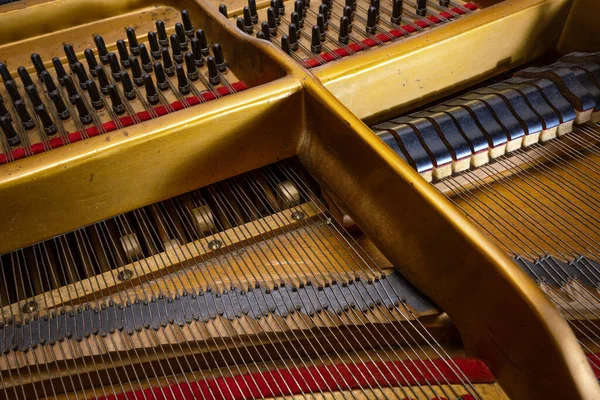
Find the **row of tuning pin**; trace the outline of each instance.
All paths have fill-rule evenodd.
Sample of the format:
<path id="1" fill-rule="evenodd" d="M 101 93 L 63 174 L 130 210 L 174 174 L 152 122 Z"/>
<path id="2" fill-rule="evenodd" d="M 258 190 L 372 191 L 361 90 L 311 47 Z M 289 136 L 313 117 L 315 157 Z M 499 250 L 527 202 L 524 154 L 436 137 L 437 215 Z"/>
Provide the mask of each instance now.
<path id="1" fill-rule="evenodd" d="M 126 28 L 127 42 L 121 39 L 116 42 L 117 54 L 109 52 L 102 36 L 94 36 L 98 58 L 92 49 L 88 48 L 83 52 L 88 68 L 78 59 L 72 44 L 63 45 L 71 74 L 67 73 L 60 59 L 56 56 L 51 61 L 59 84 L 63 87 L 69 102 L 74 108 L 68 107 L 62 91 L 38 54 L 31 54 L 31 60 L 37 75 L 53 105 L 50 109 L 43 101 L 36 85 L 25 67 L 18 67 L 17 72 L 28 99 L 46 137 L 52 137 L 58 133 L 56 117 L 63 121 L 69 120 L 73 111 L 77 110 L 78 120 L 85 126 L 95 122 L 90 108 L 99 111 L 105 108 L 105 97 L 110 100 L 112 111 L 119 116 L 127 112 L 124 99 L 130 102 L 136 100 L 139 93 L 134 86 L 145 88 L 145 100 L 152 106 L 160 104 L 159 91 L 171 90 L 170 77 L 177 76 L 177 89 L 182 96 L 192 93 L 192 84 L 200 79 L 206 88 L 213 90 L 215 85 L 220 84 L 228 67 L 220 44 L 209 45 L 203 29 L 194 29 L 187 10 L 182 10 L 182 22 L 175 23 L 175 33 L 168 36 L 164 21 L 156 21 L 156 32 L 152 31 L 147 34 L 149 48 L 143 43 L 139 43 L 134 28 Z M 22 128 L 26 131 L 36 128 L 36 122 L 30 113 L 26 102 L 22 97 L 17 83 L 5 64 L 0 63 L 0 74 Z M 13 118 L 4 103 L 4 99 L 0 95 L 0 125 L 9 145 L 13 147 L 21 145 L 21 139 L 13 123 Z M 204 66 L 208 67 L 206 78 L 199 70 Z M 156 85 L 152 78 L 151 73 L 155 75 Z M 120 82 L 122 91 L 118 88 Z"/>
<path id="2" fill-rule="evenodd" d="M 310 6 L 310 0 L 295 0 L 294 5 L 294 10 L 291 14 L 288 34 L 283 34 L 281 38 L 281 47 L 288 55 L 298 50 L 301 31 L 304 27 L 306 16 Z M 326 40 L 335 0 L 322 0 L 316 18 L 316 24 L 312 26 L 311 35 L 311 53 L 320 54 L 323 49 L 323 44 Z M 262 22 L 256 36 L 261 39 L 268 40 L 276 36 L 280 25 L 282 17 L 285 13 L 285 5 L 283 0 L 271 0 L 270 6 L 267 10 L 267 20 Z M 343 14 L 340 18 L 339 28 L 337 27 L 339 44 L 346 45 L 350 42 L 350 38 L 357 9 L 357 0 L 346 0 L 343 9 Z M 248 6 L 243 7 L 243 17 L 237 17 L 236 24 L 239 29 L 248 34 L 254 34 L 254 25 L 258 23 L 259 18 L 255 0 L 248 0 Z M 380 0 L 370 0 L 365 23 L 365 34 L 374 35 L 377 31 L 377 26 L 380 21 Z M 404 9 L 404 0 L 392 0 L 392 6 L 390 14 L 390 27 L 399 26 L 402 21 L 402 16 Z M 427 0 L 417 0 L 415 6 L 415 16 L 424 17 L 428 12 Z M 450 6 L 450 0 L 439 0 L 439 7 L 446 8 Z M 227 8 L 222 3 L 219 7 L 220 12 L 227 17 Z"/>

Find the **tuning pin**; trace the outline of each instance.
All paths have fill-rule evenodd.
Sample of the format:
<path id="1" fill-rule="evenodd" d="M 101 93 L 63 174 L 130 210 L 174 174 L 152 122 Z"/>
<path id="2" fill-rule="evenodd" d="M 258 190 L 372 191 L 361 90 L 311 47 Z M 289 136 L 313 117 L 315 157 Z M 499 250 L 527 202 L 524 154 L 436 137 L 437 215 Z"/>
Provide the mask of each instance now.
<path id="1" fill-rule="evenodd" d="M 0 126 L 10 146 L 18 146 L 21 142 L 20 138 L 19 138 L 18 134 L 12 125 L 10 118 L 6 117 L 0 117 Z"/>
<path id="2" fill-rule="evenodd" d="M 11 117 L 5 105 L 3 100 L 0 95 L 0 117 L 7 117 L 10 119 Z"/>
<path id="3" fill-rule="evenodd" d="M 340 43 L 344 44 L 348 44 L 349 42 L 349 21 L 347 16 L 342 16 L 340 22 L 339 36 L 338 39 Z"/>
<path id="4" fill-rule="evenodd" d="M 280 16 L 285 14 L 285 7 L 284 0 L 277 0 L 278 10 L 279 8 L 279 14 Z"/>
<path id="5" fill-rule="evenodd" d="M 109 60 L 108 57 L 108 53 L 104 40 L 101 35 L 96 35 L 94 38 L 100 61 L 104 64 L 108 64 Z"/>
<path id="6" fill-rule="evenodd" d="M 273 7 L 269 7 L 267 11 L 267 26 L 271 37 L 272 36 L 276 36 L 277 34 L 277 18 L 275 14 L 275 10 Z"/>
<path id="7" fill-rule="evenodd" d="M 64 102 L 62 97 L 59 91 L 56 90 L 49 93 L 49 96 L 55 107 L 57 114 L 61 120 L 66 120 L 70 118 L 70 113 L 67 107 Z"/>
<path id="8" fill-rule="evenodd" d="M 78 96 L 78 92 L 74 83 L 71 76 L 69 75 L 65 75 L 63 79 L 65 88 L 66 88 L 69 98 L 72 104 L 76 95 L 77 96 Z"/>
<path id="9" fill-rule="evenodd" d="M 191 21 L 188 10 L 185 9 L 181 11 L 181 18 L 182 20 L 185 33 L 190 39 L 194 36 L 194 27 Z"/>
<path id="10" fill-rule="evenodd" d="M 324 17 L 324 22 L 325 30 L 329 29 L 328 28 L 328 21 L 329 15 L 328 6 L 324 3 L 319 6 L 319 14 L 322 14 Z"/>
<path id="11" fill-rule="evenodd" d="M 440 6 L 445 7 L 449 7 L 450 3 L 450 0 L 439 0 L 439 2 Z"/>
<path id="12" fill-rule="evenodd" d="M 38 76 L 40 76 L 43 71 L 46 71 L 46 69 L 41 58 L 39 54 L 35 53 L 31 53 L 31 60 L 34 67 Z"/>
<path id="13" fill-rule="evenodd" d="M 417 0 L 416 14 L 419 16 L 423 17 L 426 16 L 427 12 L 427 0 Z"/>
<path id="14" fill-rule="evenodd" d="M 13 78 L 8 70 L 8 69 L 4 63 L 0 63 L 0 77 L 1 75 L 4 82 L 8 81 L 13 80 Z"/>
<path id="15" fill-rule="evenodd" d="M 264 20 L 261 24 L 261 32 L 263 33 L 264 39 L 270 41 L 270 33 L 269 24 L 265 21 Z"/>
<path id="16" fill-rule="evenodd" d="M 150 52 L 154 60 L 160 59 L 161 57 L 161 50 L 156 33 L 152 31 L 149 31 L 147 37 L 148 35 L 148 39 L 150 46 Z"/>
<path id="17" fill-rule="evenodd" d="M 63 66 L 58 57 L 54 57 L 52 60 L 53 66 L 58 80 L 61 85 L 63 84 L 63 78 L 66 74 L 66 71 L 65 71 Z"/>
<path id="18" fill-rule="evenodd" d="M 150 75 L 145 73 L 144 78 L 144 82 L 146 94 L 146 98 L 148 102 L 152 105 L 158 104 L 159 103 L 159 99 L 157 91 L 155 86 Z"/>
<path id="19" fill-rule="evenodd" d="M 73 64 L 78 61 L 76 54 L 75 54 L 73 46 L 70 44 L 65 44 L 64 47 L 64 51 L 67 57 L 70 66 L 72 69 Z"/>
<path id="20" fill-rule="evenodd" d="M 224 16 L 227 18 L 228 18 L 228 13 L 227 8 L 225 4 L 220 4 L 218 8 L 219 12 Z"/>
<path id="21" fill-rule="evenodd" d="M 353 13 L 355 13 L 356 10 L 354 4 L 355 6 L 355 4 L 354 0 L 345 0 L 345 2 L 344 7 L 348 6 L 352 8 Z"/>
<path id="22" fill-rule="evenodd" d="M 204 60 L 200 46 L 200 42 L 197 38 L 193 38 L 191 41 L 192 52 L 194 61 L 194 64 L 198 67 L 200 67 L 204 65 Z"/>
<path id="23" fill-rule="evenodd" d="M 180 46 L 179 39 L 177 34 L 172 34 L 170 37 L 170 42 L 172 50 L 172 56 L 176 63 L 181 64 L 183 61 L 183 55 L 182 50 Z"/>
<path id="24" fill-rule="evenodd" d="M 153 66 L 154 66 L 154 71 L 157 81 L 157 85 L 159 89 L 163 91 L 169 89 L 169 82 L 162 65 L 160 62 L 155 62 Z"/>
<path id="25" fill-rule="evenodd" d="M 195 34 L 197 39 L 198 39 L 200 46 L 201 54 L 206 57 L 210 54 L 210 51 L 208 43 L 205 32 L 201 29 L 197 29 Z"/>
<path id="26" fill-rule="evenodd" d="M 179 91 L 182 95 L 186 95 L 190 93 L 190 87 L 186 74 L 182 65 L 177 65 L 176 68 L 176 74 L 178 82 L 178 87 Z"/>
<path id="27" fill-rule="evenodd" d="M 88 93 L 89 94 L 91 103 L 94 109 L 99 110 L 103 108 L 104 104 L 102 96 L 101 96 L 97 86 L 94 81 L 90 79 L 91 80 L 88 80 L 86 84 Z"/>
<path id="28" fill-rule="evenodd" d="M 227 63 L 224 57 L 223 51 L 221 45 L 218 43 L 214 43 L 212 47 L 212 49 L 215 61 L 217 67 L 220 72 L 225 72 L 227 69 Z"/>
<path id="29" fill-rule="evenodd" d="M 35 108 L 35 111 L 42 123 L 43 128 L 45 132 L 49 137 L 57 133 L 57 128 L 52 119 L 45 106 L 43 104 Z"/>
<path id="30" fill-rule="evenodd" d="M 151 72 L 152 70 L 152 61 L 145 45 L 143 43 L 139 45 L 140 54 L 142 69 L 146 72 Z M 143 83 L 143 76 L 142 78 L 142 85 Z"/>
<path id="31" fill-rule="evenodd" d="M 98 64 L 92 49 L 87 48 L 84 52 L 84 55 L 88 65 L 88 69 L 89 69 L 91 75 L 95 77 L 96 75 L 96 67 Z"/>
<path id="32" fill-rule="evenodd" d="M 137 58 L 132 55 L 130 57 L 131 71 L 133 78 L 134 83 L 138 86 L 139 86 L 143 85 L 143 81 L 142 68 L 141 70 L 140 64 Z"/>
<path id="33" fill-rule="evenodd" d="M 121 39 L 116 42 L 117 48 L 118 51 L 121 64 L 124 68 L 128 68 L 130 67 L 129 60 L 129 54 L 124 40 Z"/>
<path id="34" fill-rule="evenodd" d="M 82 63 L 78 61 L 73 66 L 73 71 L 77 77 L 81 88 L 82 88 L 84 91 L 86 87 L 86 83 L 88 79 L 87 74 L 84 67 Z"/>
<path id="35" fill-rule="evenodd" d="M 349 33 L 353 32 L 352 31 L 352 29 L 353 17 L 354 13 L 351 7 L 349 6 L 345 6 L 344 9 L 344 14 L 342 14 L 348 18 L 349 28 Z"/>
<path id="36" fill-rule="evenodd" d="M 279 11 L 279 9 L 277 5 L 277 1 L 275 0 L 271 0 L 270 8 L 272 8 L 276 25 L 279 26 L 281 22 L 281 17 Z"/>
<path id="37" fill-rule="evenodd" d="M 311 40 L 311 49 L 312 53 L 318 54 L 321 53 L 322 49 L 321 40 L 321 33 L 320 29 L 318 25 L 313 25 L 312 29 Z"/>
<path id="38" fill-rule="evenodd" d="M 116 87 L 113 85 L 109 85 L 109 96 L 112 104 L 112 108 L 115 113 L 119 115 L 124 113 L 125 111 L 125 106 L 118 92 Z"/>
<path id="39" fill-rule="evenodd" d="M 321 4 L 325 4 L 327 7 L 327 20 L 331 19 L 332 10 L 333 4 L 333 0 L 323 0 L 323 3 Z"/>
<path id="40" fill-rule="evenodd" d="M 366 28 L 366 32 L 369 34 L 375 34 L 376 30 L 377 18 L 377 9 L 373 6 L 369 6 L 368 11 Z"/>
<path id="41" fill-rule="evenodd" d="M 93 122 L 93 118 L 85 103 L 81 97 L 77 96 L 74 100 L 73 104 L 74 104 L 77 110 L 80 121 L 85 125 L 89 124 Z"/>
<path id="42" fill-rule="evenodd" d="M 244 23 L 244 19 L 242 17 L 238 17 L 236 20 L 236 25 L 238 29 L 245 33 L 246 32 Z"/>
<path id="43" fill-rule="evenodd" d="M 21 96 L 19 92 L 15 81 L 14 80 L 11 80 L 4 82 L 5 87 L 10 96 L 12 101 L 15 102 L 19 100 L 21 100 Z"/>
<path id="44" fill-rule="evenodd" d="M 207 59 L 207 63 L 209 79 L 210 84 L 214 85 L 218 85 L 220 82 L 220 75 L 216 65 L 214 57 L 210 56 Z"/>
<path id="45" fill-rule="evenodd" d="M 193 54 L 188 52 L 184 55 L 187 72 L 187 77 L 192 81 L 196 81 L 199 77 L 199 75 L 197 67 L 194 59 Z"/>
<path id="46" fill-rule="evenodd" d="M 164 70 L 168 76 L 174 76 L 175 72 L 175 68 L 172 59 L 168 50 L 168 48 L 163 47 L 162 50 L 162 55 Z"/>
<path id="47" fill-rule="evenodd" d="M 281 47 L 284 52 L 289 55 L 290 53 L 289 36 L 284 34 L 282 37 L 281 42 Z"/>
<path id="48" fill-rule="evenodd" d="M 135 99 L 136 97 L 136 93 L 130 75 L 124 70 L 122 70 L 120 74 L 121 76 L 121 82 L 123 87 L 123 91 L 126 99 L 131 101 Z"/>
<path id="49" fill-rule="evenodd" d="M 164 22 L 162 20 L 158 20 L 157 22 L 156 20 L 156 25 L 158 37 L 158 41 L 161 47 L 167 47 L 169 43 L 169 39 L 168 39 L 166 31 Z"/>
<path id="50" fill-rule="evenodd" d="M 267 38 L 262 30 L 259 30 L 257 33 L 256 37 L 259 39 L 266 40 L 270 40 L 268 39 Z"/>
<path id="51" fill-rule="evenodd" d="M 23 100 L 19 98 L 19 100 L 13 102 L 13 105 L 16 111 L 22 125 L 24 129 L 29 130 L 35 128 L 35 122 L 29 113 L 25 104 Z"/>
<path id="52" fill-rule="evenodd" d="M 403 10 L 403 0 L 393 0 L 392 12 L 391 19 L 391 23 L 395 25 L 399 25 L 401 21 L 401 17 Z"/>
<path id="53" fill-rule="evenodd" d="M 259 23 L 258 22 L 258 16 L 256 2 L 255 0 L 248 0 L 248 5 L 251 17 L 251 20 L 253 24 Z"/>
<path id="54" fill-rule="evenodd" d="M 120 71 L 121 69 L 116 55 L 112 52 L 108 53 L 110 67 L 113 78 L 117 81 L 120 79 Z"/>
<path id="55" fill-rule="evenodd" d="M 243 13 L 244 31 L 248 34 L 252 34 L 254 29 L 253 26 L 251 15 L 248 5 L 243 8 Z"/>
<path id="56" fill-rule="evenodd" d="M 34 108 L 35 107 L 36 107 L 43 104 L 43 103 L 35 86 L 34 85 L 30 85 L 25 88 L 27 94 Z"/>
<path id="57" fill-rule="evenodd" d="M 138 56 L 139 54 L 139 46 L 135 31 L 133 28 L 129 27 L 126 30 L 127 37 L 129 45 L 130 50 L 132 54 Z"/>
<path id="58" fill-rule="evenodd" d="M 186 34 L 183 24 L 179 22 L 175 24 L 175 29 L 176 33 L 179 43 L 180 48 L 184 50 L 184 51 L 188 49 L 187 37 Z"/>
<path id="59" fill-rule="evenodd" d="M 323 42 L 326 40 L 326 30 L 327 28 L 324 14 L 318 14 L 317 17 L 317 24 L 319 28 L 320 32 L 320 41 Z"/>
<path id="60" fill-rule="evenodd" d="M 40 75 L 40 77 L 44 83 L 47 91 L 49 93 L 51 93 L 58 90 L 49 72 L 47 71 L 43 71 Z"/>
<path id="61" fill-rule="evenodd" d="M 106 74 L 104 70 L 100 65 L 96 69 L 97 73 L 98 81 L 100 85 L 100 89 L 103 94 L 106 95 L 108 94 L 108 86 L 110 83 Z"/>
<path id="62" fill-rule="evenodd" d="M 296 25 L 293 23 L 289 25 L 288 37 L 289 45 L 291 51 L 297 51 L 299 47 L 297 35 L 297 30 Z"/>
<path id="63" fill-rule="evenodd" d="M 300 0 L 296 0 L 294 3 L 294 12 L 298 13 L 299 17 L 299 27 L 302 28 L 304 27 L 304 3 Z"/>
<path id="64" fill-rule="evenodd" d="M 33 82 L 29 74 L 26 69 L 22 66 L 21 66 L 17 68 L 18 75 L 19 75 L 24 87 L 32 86 Z"/>
<path id="65" fill-rule="evenodd" d="M 291 23 L 294 24 L 297 30 L 300 29 L 300 17 L 299 13 L 298 13 L 294 11 L 294 12 L 291 13 Z"/>

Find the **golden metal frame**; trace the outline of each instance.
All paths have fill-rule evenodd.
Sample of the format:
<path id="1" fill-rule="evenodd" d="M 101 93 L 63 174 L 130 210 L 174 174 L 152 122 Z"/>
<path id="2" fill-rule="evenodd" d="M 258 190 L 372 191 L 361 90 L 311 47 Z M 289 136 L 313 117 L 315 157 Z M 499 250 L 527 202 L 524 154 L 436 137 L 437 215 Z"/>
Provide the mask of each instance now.
<path id="1" fill-rule="evenodd" d="M 223 43 L 227 59 L 240 70 L 235 73 L 254 87 L 246 91 L 162 117 L 158 122 L 146 122 L 8 164 L 0 167 L 0 254 L 138 207 L 143 206 L 296 154 L 305 166 L 344 206 L 358 224 L 403 274 L 446 311 L 460 330 L 467 351 L 487 362 L 510 397 L 521 399 L 551 398 L 600 399 L 600 388 L 578 343 L 564 320 L 539 288 L 462 214 L 378 139 L 359 118 L 373 119 L 411 108 L 534 57 L 549 49 L 569 48 L 574 24 L 583 14 L 575 8 L 586 1 L 552 0 L 505 1 L 480 12 L 475 19 L 466 18 L 413 38 L 327 65 L 310 72 L 303 70 L 274 46 L 239 32 L 208 0 L 182 0 L 167 3 L 174 7 L 191 9 L 195 24 L 204 28 L 212 39 Z M 97 1 L 91 0 L 41 0 L 7 6 L 0 15 L 0 53 L 49 30 L 57 31 L 146 7 L 144 0 Z M 390 93 L 389 87 L 398 87 L 397 93 Z"/>

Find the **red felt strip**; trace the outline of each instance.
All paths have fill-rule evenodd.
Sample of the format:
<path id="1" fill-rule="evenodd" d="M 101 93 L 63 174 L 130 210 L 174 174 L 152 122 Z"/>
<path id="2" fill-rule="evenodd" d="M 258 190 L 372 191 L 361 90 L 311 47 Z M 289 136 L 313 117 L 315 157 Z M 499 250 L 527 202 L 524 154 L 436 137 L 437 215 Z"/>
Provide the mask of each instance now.
<path id="1" fill-rule="evenodd" d="M 318 58 L 312 58 L 303 60 L 304 67 L 310 69 L 332 61 L 338 58 L 342 58 L 354 53 L 362 51 L 366 48 L 357 43 L 351 43 L 342 48 L 333 49 L 333 51 L 320 54 Z M 410 25 L 404 25 L 397 29 L 392 29 L 386 33 L 376 34 L 378 40 L 384 43 L 399 37 L 416 32 L 416 29 Z M 421 28 L 425 28 L 429 27 L 433 24 L 442 22 L 441 19 L 435 16 L 428 16 L 426 21 L 422 19 L 413 22 Z M 374 47 L 379 43 L 372 38 L 362 40 L 363 45 L 370 47 Z M 463 7 L 469 10 L 473 11 L 478 8 L 476 4 L 470 3 L 466 3 Z M 462 15 L 466 12 L 462 8 L 455 7 L 451 9 L 455 14 Z M 448 12 L 444 11 L 439 14 L 448 20 L 456 17 Z"/>
<path id="2" fill-rule="evenodd" d="M 168 386 L 127 392 L 100 398 L 106 400 L 144 399 L 148 398 L 173 399 L 210 398 L 234 400 L 251 399 L 266 397 L 288 396 L 303 393 L 314 393 L 322 391 L 351 390 L 363 387 L 392 387 L 421 384 L 436 384 L 446 381 L 452 384 L 461 384 L 461 380 L 445 361 L 440 359 L 431 361 L 370 362 L 362 364 L 351 364 L 305 367 L 244 374 L 231 377 L 209 379 L 187 383 L 179 383 Z M 457 358 L 452 360 L 471 383 L 493 383 L 495 378 L 485 364 L 481 360 Z M 462 396 L 466 400 L 475 400 L 470 396 Z"/>
<path id="3" fill-rule="evenodd" d="M 37 154 L 43 152 L 48 148 L 54 149 L 62 146 L 66 144 L 72 143 L 99 135 L 99 129 L 95 126 L 86 128 L 85 132 L 78 131 L 67 134 L 68 140 L 63 139 L 63 137 L 56 137 L 49 140 L 44 143 L 35 143 L 26 151 L 23 147 L 12 151 L 12 160 L 23 159 L 26 155 Z M 198 96 L 191 96 L 186 98 L 187 102 L 192 106 L 201 103 L 213 100 L 217 97 L 212 91 L 204 91 Z M 247 87 L 244 82 L 236 82 L 231 85 L 233 89 L 233 93 L 245 90 Z M 129 126 L 135 124 L 133 118 L 129 116 L 119 117 L 122 126 Z M 141 122 L 151 119 L 151 114 L 147 111 L 142 111 L 137 113 L 137 117 Z M 166 107 L 161 105 L 153 108 L 158 117 L 169 113 Z M 116 124 L 112 121 L 103 123 L 103 127 L 106 132 L 117 130 Z M 176 101 L 170 104 L 171 107 L 175 112 L 184 108 L 182 101 Z M 222 86 L 217 89 L 220 96 L 225 96 L 232 93 L 227 87 Z M 0 164 L 4 164 L 10 159 L 6 153 L 0 155 Z"/>
<path id="4" fill-rule="evenodd" d="M 587 353 L 586 356 L 592 367 L 592 369 L 596 377 L 596 378 L 600 380 L 600 353 Z"/>

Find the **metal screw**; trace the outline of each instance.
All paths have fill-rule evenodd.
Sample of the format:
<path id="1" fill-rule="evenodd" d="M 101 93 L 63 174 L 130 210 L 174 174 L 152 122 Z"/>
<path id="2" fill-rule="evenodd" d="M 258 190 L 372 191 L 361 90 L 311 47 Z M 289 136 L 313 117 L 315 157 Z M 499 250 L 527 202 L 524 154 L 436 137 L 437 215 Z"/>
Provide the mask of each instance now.
<path id="1" fill-rule="evenodd" d="M 32 313 L 36 311 L 37 309 L 37 303 L 34 301 L 33 300 L 26 302 L 22 307 L 22 312 L 25 313 Z"/>
<path id="2" fill-rule="evenodd" d="M 208 247 L 212 250 L 216 250 L 221 248 L 223 244 L 222 241 L 218 240 L 214 239 L 216 240 L 210 240 L 212 241 L 208 242 Z"/>
<path id="3" fill-rule="evenodd" d="M 118 273 L 117 278 L 121 281 L 126 281 L 132 278 L 133 274 L 133 273 L 131 270 L 127 269 L 123 269 Z"/>
<path id="4" fill-rule="evenodd" d="M 304 212 L 300 211 L 296 211 L 291 214 L 291 217 L 293 220 L 300 221 L 305 218 L 305 216 Z"/>

